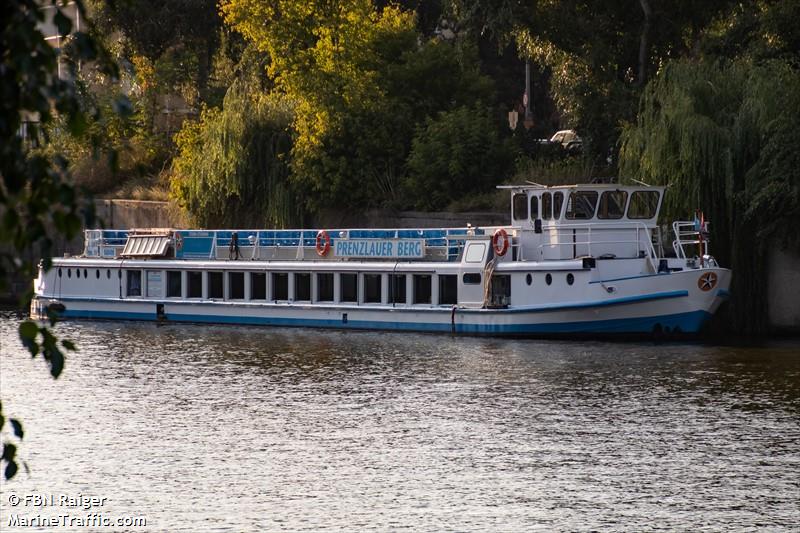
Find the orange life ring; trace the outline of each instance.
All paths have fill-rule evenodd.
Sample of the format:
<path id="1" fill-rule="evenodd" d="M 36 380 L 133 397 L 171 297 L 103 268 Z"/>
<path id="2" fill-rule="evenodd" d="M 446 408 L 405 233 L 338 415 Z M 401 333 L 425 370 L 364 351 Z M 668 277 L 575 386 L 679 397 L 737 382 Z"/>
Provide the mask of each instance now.
<path id="1" fill-rule="evenodd" d="M 509 243 L 508 234 L 505 229 L 501 228 L 496 230 L 492 238 L 492 246 L 494 251 L 497 256 L 504 256 L 508 249 Z M 502 243 L 499 242 L 502 237 Z"/>
<path id="2" fill-rule="evenodd" d="M 331 239 L 328 233 L 324 230 L 320 230 L 317 234 L 316 239 L 316 251 L 319 256 L 323 257 L 327 255 L 330 249 L 331 245 Z"/>

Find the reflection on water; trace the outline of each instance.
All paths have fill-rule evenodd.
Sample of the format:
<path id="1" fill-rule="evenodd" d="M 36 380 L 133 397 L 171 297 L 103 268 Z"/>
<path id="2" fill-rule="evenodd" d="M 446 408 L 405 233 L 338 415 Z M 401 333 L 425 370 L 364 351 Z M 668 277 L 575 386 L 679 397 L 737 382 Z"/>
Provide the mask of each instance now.
<path id="1" fill-rule="evenodd" d="M 58 330 L 77 341 L 82 351 L 69 358 L 62 378 L 53 382 L 39 359 L 30 361 L 16 339 L 16 318 L 0 317 L 2 396 L 5 413 L 22 418 L 28 430 L 20 453 L 32 469 L 2 486 L 0 524 L 4 531 L 12 512 L 31 515 L 41 510 L 6 505 L 11 492 L 81 493 L 109 498 L 101 511 L 111 516 L 146 516 L 148 525 L 130 531 L 231 531 L 348 529 L 501 530 L 793 529 L 800 521 L 800 346 L 791 342 L 744 348 L 683 344 L 665 345 L 593 342 L 513 341 L 429 335 L 99 322 L 63 323 Z"/>

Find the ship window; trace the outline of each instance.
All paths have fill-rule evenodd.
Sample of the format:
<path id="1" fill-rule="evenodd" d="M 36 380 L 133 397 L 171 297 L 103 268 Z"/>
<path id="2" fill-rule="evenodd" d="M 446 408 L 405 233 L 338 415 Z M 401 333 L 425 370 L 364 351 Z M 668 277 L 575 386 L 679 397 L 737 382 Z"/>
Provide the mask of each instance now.
<path id="1" fill-rule="evenodd" d="M 439 304 L 442 305 L 457 304 L 457 275 L 439 275 Z"/>
<path id="2" fill-rule="evenodd" d="M 403 274 L 392 274 L 389 276 L 390 282 L 390 303 L 406 303 L 406 276 Z"/>
<path id="3" fill-rule="evenodd" d="M 564 200 L 564 196 L 562 192 L 556 192 L 553 196 L 553 218 L 557 220 L 560 218 L 563 204 Z"/>
<path id="4" fill-rule="evenodd" d="M 59 268 L 58 271 L 58 275 L 59 277 L 63 277 L 63 272 L 61 268 Z"/>
<path id="5" fill-rule="evenodd" d="M 244 272 L 228 272 L 229 294 L 229 299 L 234 300 L 244 300 Z"/>
<path id="6" fill-rule="evenodd" d="M 659 198 L 659 194 L 654 191 L 636 191 L 631 194 L 630 204 L 627 215 L 629 219 L 648 219 L 653 218 L 656 214 Z"/>
<path id="7" fill-rule="evenodd" d="M 250 287 L 250 300 L 267 300 L 266 285 L 266 273 L 250 273 L 250 278 L 251 282 Z"/>
<path id="8" fill-rule="evenodd" d="M 163 275 L 162 271 L 150 270 L 146 271 L 147 277 L 147 297 L 154 298 L 159 298 L 163 297 Z"/>
<path id="9" fill-rule="evenodd" d="M 364 274 L 364 299 L 365 303 L 381 303 L 381 296 L 382 288 L 381 284 L 382 278 L 382 274 Z"/>
<path id="10" fill-rule="evenodd" d="M 167 271 L 167 297 L 182 297 L 182 273 L 179 271 Z"/>
<path id="11" fill-rule="evenodd" d="M 272 273 L 271 277 L 272 285 L 272 301 L 283 300 L 288 300 L 288 273 Z"/>
<path id="12" fill-rule="evenodd" d="M 627 191 L 614 190 L 616 191 L 606 191 L 601 195 L 599 207 L 597 215 L 598 219 L 618 219 L 622 218 L 627 198 Z"/>
<path id="13" fill-rule="evenodd" d="M 223 272 L 208 272 L 208 298 L 213 299 L 221 299 L 224 297 L 223 284 Z"/>
<path id="14" fill-rule="evenodd" d="M 330 302 L 334 300 L 334 273 L 317 273 L 317 301 Z"/>
<path id="15" fill-rule="evenodd" d="M 463 284 L 481 284 L 481 273 L 464 273 L 463 276 Z"/>
<path id="16" fill-rule="evenodd" d="M 530 219 L 534 220 L 539 217 L 539 210 L 538 197 L 533 194 L 530 198 Z"/>
<path id="17" fill-rule="evenodd" d="M 99 269 L 96 269 L 96 279 L 100 279 L 100 273 Z"/>
<path id="18" fill-rule="evenodd" d="M 526 276 L 526 284 L 530 286 L 531 284 L 532 286 L 533 278 L 533 277 L 531 273 L 528 273 Z"/>
<path id="19" fill-rule="evenodd" d="M 527 195 L 524 193 L 518 193 L 513 195 L 513 216 L 514 220 L 528 220 L 528 204 Z"/>
<path id="20" fill-rule="evenodd" d="M 552 283 L 552 276 L 549 272 L 547 275 L 546 273 L 545 281 L 547 285 L 551 285 Z"/>
<path id="21" fill-rule="evenodd" d="M 358 275 L 353 273 L 343 274 L 340 274 L 340 301 L 345 302 L 357 302 L 358 296 Z"/>
<path id="22" fill-rule="evenodd" d="M 141 296 L 141 271 L 137 270 L 126 270 L 127 282 L 127 296 Z"/>
<path id="23" fill-rule="evenodd" d="M 187 294 L 189 298 L 202 298 L 202 277 L 203 273 L 198 271 L 188 271 L 187 274 L 187 287 L 188 289 Z"/>
<path id="24" fill-rule="evenodd" d="M 418 304 L 431 304 L 431 296 L 432 288 L 431 275 L 423 274 L 415 274 L 413 277 L 414 298 L 413 303 Z"/>
<path id="25" fill-rule="evenodd" d="M 570 194 L 567 204 L 566 218 L 572 220 L 587 220 L 593 218 L 598 200 L 598 193 L 595 191 L 575 191 Z"/>
<path id="26" fill-rule="evenodd" d="M 110 269 L 107 269 L 107 279 L 110 279 L 111 278 Z"/>
<path id="27" fill-rule="evenodd" d="M 566 277 L 567 284 L 569 285 L 573 285 L 574 281 L 574 276 L 572 273 L 568 273 Z"/>
<path id="28" fill-rule="evenodd" d="M 83 270 L 84 278 L 88 278 L 88 273 L 87 269 L 85 269 Z"/>
<path id="29" fill-rule="evenodd" d="M 72 269 L 68 268 L 67 273 L 68 278 L 71 278 L 71 270 Z"/>
<path id="30" fill-rule="evenodd" d="M 552 198 L 551 193 L 547 192 L 542 194 L 542 219 L 552 219 Z"/>
<path id="31" fill-rule="evenodd" d="M 300 301 L 311 301 L 311 273 L 294 273 L 295 293 L 295 300 Z"/>
<path id="32" fill-rule="evenodd" d="M 484 254 L 486 249 L 486 243 L 471 243 L 467 245 L 467 249 L 465 261 L 468 263 L 479 263 L 483 261 Z"/>
<path id="33" fill-rule="evenodd" d="M 81 277 L 81 273 L 80 269 L 76 269 L 76 277 L 79 278 Z"/>

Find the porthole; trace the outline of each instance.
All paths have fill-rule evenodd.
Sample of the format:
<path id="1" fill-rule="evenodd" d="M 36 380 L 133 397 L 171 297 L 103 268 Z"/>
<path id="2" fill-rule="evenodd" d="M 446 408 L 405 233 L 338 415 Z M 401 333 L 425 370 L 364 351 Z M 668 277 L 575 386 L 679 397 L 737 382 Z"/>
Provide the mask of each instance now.
<path id="1" fill-rule="evenodd" d="M 88 271 L 89 270 L 85 269 L 83 271 L 84 278 L 88 278 Z"/>
<path id="2" fill-rule="evenodd" d="M 546 274 L 545 280 L 547 285 L 551 285 L 552 283 L 552 276 L 549 272 L 548 274 Z"/>
<path id="3" fill-rule="evenodd" d="M 566 277 L 566 282 L 567 280 L 568 285 L 573 285 L 574 281 L 574 276 L 572 273 L 568 273 Z"/>
<path id="4" fill-rule="evenodd" d="M 526 281 L 527 285 L 531 285 L 533 280 L 531 272 L 526 275 Z"/>
<path id="5" fill-rule="evenodd" d="M 58 276 L 61 277 L 63 276 L 63 273 L 61 268 L 59 268 L 58 271 Z"/>
<path id="6" fill-rule="evenodd" d="M 110 269 L 107 269 L 107 279 L 110 279 L 111 278 Z"/>
<path id="7" fill-rule="evenodd" d="M 68 268 L 67 272 L 68 278 L 71 278 L 71 269 Z"/>
<path id="8" fill-rule="evenodd" d="M 100 273 L 99 269 L 96 269 L 96 278 L 99 279 L 100 279 Z"/>
<path id="9" fill-rule="evenodd" d="M 81 273 L 80 269 L 76 269 L 76 277 L 79 278 L 81 277 Z"/>

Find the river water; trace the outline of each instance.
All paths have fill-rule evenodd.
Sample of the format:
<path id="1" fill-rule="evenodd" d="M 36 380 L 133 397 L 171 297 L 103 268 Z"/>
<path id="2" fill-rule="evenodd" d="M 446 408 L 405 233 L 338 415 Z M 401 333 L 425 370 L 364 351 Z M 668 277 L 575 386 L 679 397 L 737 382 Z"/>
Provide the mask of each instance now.
<path id="1" fill-rule="evenodd" d="M 42 531 L 134 531 L 409 530 L 413 531 L 796 530 L 800 527 L 800 344 L 796 341 L 771 342 L 759 347 L 457 338 L 433 335 L 103 322 L 62 323 L 56 331 L 78 343 L 80 351 L 69 356 L 62 378 L 51 380 L 42 359 L 30 359 L 16 338 L 17 316 L 0 314 L 0 393 L 4 414 L 21 418 L 26 431 L 18 454 L 31 468 L 0 488 L 0 531 L 32 530 L 22 521 L 64 515 Z M 78 497 L 105 499 L 87 509 L 70 505 Z"/>

